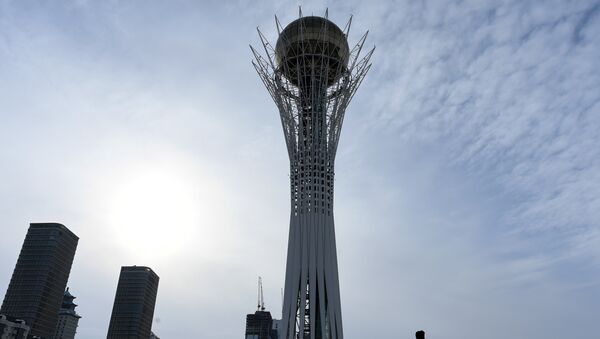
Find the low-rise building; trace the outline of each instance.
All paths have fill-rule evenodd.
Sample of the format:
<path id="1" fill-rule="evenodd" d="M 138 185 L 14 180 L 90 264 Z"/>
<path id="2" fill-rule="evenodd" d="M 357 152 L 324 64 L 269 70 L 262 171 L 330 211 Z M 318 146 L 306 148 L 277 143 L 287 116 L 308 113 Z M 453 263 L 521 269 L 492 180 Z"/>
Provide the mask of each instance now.
<path id="1" fill-rule="evenodd" d="M 27 339 L 30 329 L 24 320 L 16 319 L 16 318 L 4 315 L 0 315 L 0 339 Z"/>
<path id="2" fill-rule="evenodd" d="M 273 319 L 272 328 L 274 332 L 274 335 L 277 335 L 273 338 L 276 339 L 283 338 L 282 333 L 282 329 L 283 323 L 281 319 Z"/>

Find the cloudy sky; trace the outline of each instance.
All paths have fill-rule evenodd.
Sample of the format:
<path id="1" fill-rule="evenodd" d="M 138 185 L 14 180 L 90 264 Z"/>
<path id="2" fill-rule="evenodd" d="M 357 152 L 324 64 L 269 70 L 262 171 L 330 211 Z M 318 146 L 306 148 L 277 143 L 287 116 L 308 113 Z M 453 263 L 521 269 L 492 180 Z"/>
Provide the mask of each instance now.
<path id="1" fill-rule="evenodd" d="M 600 301 L 600 7 L 599 1 L 486 1 L 480 0 L 432 1 L 67 1 L 57 2 L 0 0 L 0 297 L 5 292 L 29 222 L 57 221 L 67 226 L 81 238 L 69 281 L 81 316 L 78 338 L 105 339 L 120 265 L 150 265 L 161 277 L 153 330 L 162 338 L 230 339 L 243 337 L 245 314 L 255 311 L 257 275 L 263 275 L 267 308 L 280 317 L 289 216 L 288 160 L 277 111 L 250 63 L 249 44 L 258 45 L 257 26 L 274 42 L 274 13 L 285 24 L 297 17 L 299 3 L 305 14 L 322 14 L 327 6 L 332 20 L 342 26 L 353 13 L 351 43 L 370 29 L 368 44 L 377 46 L 371 71 L 347 111 L 336 163 L 336 225 L 345 334 L 347 338 L 412 338 L 415 330 L 426 329 L 429 338 L 544 339 L 597 336 Z"/>

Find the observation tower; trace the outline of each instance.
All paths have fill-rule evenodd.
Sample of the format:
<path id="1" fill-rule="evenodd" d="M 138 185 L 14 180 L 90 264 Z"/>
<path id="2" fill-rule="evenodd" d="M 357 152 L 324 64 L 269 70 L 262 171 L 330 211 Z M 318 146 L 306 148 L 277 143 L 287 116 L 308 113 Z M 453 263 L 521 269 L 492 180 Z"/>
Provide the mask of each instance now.
<path id="1" fill-rule="evenodd" d="M 275 46 L 270 44 L 259 29 L 259 34 L 264 50 L 262 55 L 251 46 L 255 59 L 252 63 L 279 110 L 290 162 L 291 213 L 282 320 L 282 339 L 343 339 L 341 308 L 333 213 L 334 162 L 345 110 L 371 65 L 369 61 L 375 48 L 360 56 L 368 32 L 363 35 L 351 50 L 347 40 L 352 20 L 350 19 L 343 30 L 328 19 L 327 10 L 324 17 L 312 16 L 303 16 L 300 9 L 299 18 L 283 29 L 276 16 L 278 36 Z"/>

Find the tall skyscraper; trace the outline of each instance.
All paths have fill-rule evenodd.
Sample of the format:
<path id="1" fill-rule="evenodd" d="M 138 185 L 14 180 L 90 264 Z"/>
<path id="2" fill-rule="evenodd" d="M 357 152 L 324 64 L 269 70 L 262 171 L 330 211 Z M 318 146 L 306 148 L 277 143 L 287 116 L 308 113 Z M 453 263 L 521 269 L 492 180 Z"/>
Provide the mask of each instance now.
<path id="1" fill-rule="evenodd" d="M 150 338 L 153 317 L 158 288 L 159 278 L 150 268 L 141 266 L 127 266 L 121 268 L 119 280 L 109 326 L 107 339 L 129 339 Z"/>
<path id="2" fill-rule="evenodd" d="M 343 31 L 326 17 L 313 16 L 303 17 L 300 11 L 300 17 L 284 28 L 276 21 L 279 37 L 274 47 L 259 33 L 266 55 L 262 56 L 252 47 L 255 58 L 254 66 L 279 110 L 290 161 L 291 214 L 282 320 L 283 324 L 283 339 L 343 339 L 342 320 L 333 213 L 334 164 L 339 137 L 346 108 L 370 67 L 369 61 L 374 49 L 359 57 L 367 35 L 366 33 L 351 50 L 347 41 L 351 20 Z"/>
<path id="3" fill-rule="evenodd" d="M 62 224 L 54 223 L 31 223 L 24 242 L 6 294 L 1 308 L 0 313 L 24 320 L 31 329 L 30 335 L 45 338 L 52 338 L 57 325 L 59 313 L 78 241 L 78 237 Z"/>
<path id="4" fill-rule="evenodd" d="M 71 339 L 75 338 L 76 331 L 78 324 L 79 320 L 81 317 L 76 313 L 75 309 L 77 306 L 74 302 L 75 298 L 70 292 L 68 287 L 64 293 L 62 305 L 59 314 L 59 318 L 56 330 L 53 339 Z"/>

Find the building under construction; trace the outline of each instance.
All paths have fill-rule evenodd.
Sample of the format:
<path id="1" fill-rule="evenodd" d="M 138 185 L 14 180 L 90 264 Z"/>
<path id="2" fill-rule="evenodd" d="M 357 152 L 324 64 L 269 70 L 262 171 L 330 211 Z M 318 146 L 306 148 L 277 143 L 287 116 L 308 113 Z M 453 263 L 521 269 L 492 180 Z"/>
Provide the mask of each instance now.
<path id="1" fill-rule="evenodd" d="M 273 320 L 270 312 L 263 310 L 258 310 L 253 314 L 248 314 L 246 318 L 246 326 L 245 339 L 278 339 L 278 335 L 277 330 L 273 328 Z"/>
<path id="2" fill-rule="evenodd" d="M 246 324 L 245 339 L 279 339 L 279 321 L 273 319 L 270 312 L 266 311 L 261 276 L 258 279 L 258 288 L 257 311 L 253 314 L 248 314 L 246 318 Z"/>

